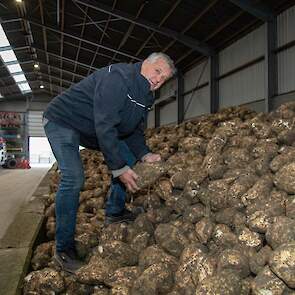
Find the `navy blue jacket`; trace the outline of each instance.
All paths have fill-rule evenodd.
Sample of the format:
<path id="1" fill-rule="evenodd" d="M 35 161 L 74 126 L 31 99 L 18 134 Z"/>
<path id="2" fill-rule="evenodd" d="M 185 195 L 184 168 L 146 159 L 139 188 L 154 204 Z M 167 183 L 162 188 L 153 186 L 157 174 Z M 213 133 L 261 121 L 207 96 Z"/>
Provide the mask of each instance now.
<path id="1" fill-rule="evenodd" d="M 138 160 L 150 151 L 146 145 L 143 132 L 148 110 L 152 105 L 154 101 L 148 80 L 143 76 L 140 73 L 142 63 L 130 64 L 126 64 L 120 63 L 99 69 L 52 100 L 44 113 L 44 117 L 61 125 L 75 129 L 80 133 L 80 137 L 81 145 L 90 148 L 100 150 L 103 154 L 109 169 L 116 170 L 123 167 L 127 164 L 120 155 L 118 147 L 119 140 L 124 140 Z"/>

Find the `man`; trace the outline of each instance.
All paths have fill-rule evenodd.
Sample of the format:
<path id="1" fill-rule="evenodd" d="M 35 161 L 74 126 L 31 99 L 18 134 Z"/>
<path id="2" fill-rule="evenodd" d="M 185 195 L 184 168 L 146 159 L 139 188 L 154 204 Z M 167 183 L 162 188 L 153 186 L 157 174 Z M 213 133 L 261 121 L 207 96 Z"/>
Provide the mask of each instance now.
<path id="1" fill-rule="evenodd" d="M 151 153 L 145 143 L 143 127 L 149 109 L 154 101 L 152 91 L 156 90 L 166 81 L 175 74 L 175 68 L 172 60 L 166 55 L 162 53 L 154 53 L 142 62 L 134 64 L 115 64 L 98 70 L 55 98 L 48 106 L 44 114 L 44 128 L 61 172 L 61 178 L 55 201 L 56 209 L 56 247 L 55 260 L 66 271 L 73 272 L 81 266 L 75 254 L 74 238 L 76 222 L 76 216 L 79 203 L 79 194 L 84 181 L 84 174 L 79 151 L 79 145 L 99 150 L 103 153 L 106 163 L 112 174 L 112 182 L 106 206 L 106 224 L 114 222 L 131 221 L 135 219 L 135 214 L 125 209 L 125 201 L 126 189 L 132 193 L 138 190 L 136 182 L 137 176 L 131 168 L 137 160 L 149 162 L 160 161 L 160 155 Z"/>

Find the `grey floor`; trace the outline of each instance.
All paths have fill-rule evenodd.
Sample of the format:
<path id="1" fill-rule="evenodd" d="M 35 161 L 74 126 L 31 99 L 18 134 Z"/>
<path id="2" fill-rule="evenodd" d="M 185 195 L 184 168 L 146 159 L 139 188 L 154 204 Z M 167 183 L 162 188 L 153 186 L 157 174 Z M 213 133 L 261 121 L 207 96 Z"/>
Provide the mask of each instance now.
<path id="1" fill-rule="evenodd" d="M 22 205 L 29 201 L 32 195 L 47 172 L 48 168 L 17 169 L 13 170 L 5 169 L 0 168 L 0 239 L 3 237 L 8 227 L 14 219 L 17 213 Z"/>

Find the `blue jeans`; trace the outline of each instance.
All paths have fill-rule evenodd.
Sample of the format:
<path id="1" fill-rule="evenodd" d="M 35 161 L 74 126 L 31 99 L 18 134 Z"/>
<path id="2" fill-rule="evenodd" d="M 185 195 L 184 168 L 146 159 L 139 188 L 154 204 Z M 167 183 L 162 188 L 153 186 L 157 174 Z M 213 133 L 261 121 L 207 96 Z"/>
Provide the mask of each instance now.
<path id="1" fill-rule="evenodd" d="M 125 207 L 126 189 L 123 183 L 117 178 L 112 178 L 110 189 L 108 193 L 108 197 L 106 205 L 106 212 L 105 212 L 107 216 L 117 216 L 124 211 Z M 133 167 L 136 162 L 136 159 L 134 155 L 130 150 L 126 143 L 124 141 L 120 141 L 119 144 L 119 151 L 122 157 L 126 162 L 129 167 Z"/>
<path id="2" fill-rule="evenodd" d="M 51 121 L 49 121 L 44 127 L 47 136 L 53 152 L 58 164 L 59 169 L 61 172 L 61 177 L 59 186 L 55 200 L 56 224 L 56 251 L 64 251 L 74 247 L 74 239 L 76 223 L 76 217 L 79 204 L 79 197 L 80 191 L 84 183 L 84 172 L 79 150 L 80 136 L 79 132 L 69 128 L 64 127 Z M 126 188 L 117 178 L 113 178 L 108 196 L 106 207 L 106 215 L 118 215 L 124 210 L 125 206 Z M 131 168 L 137 162 L 134 156 L 124 141 L 120 141 L 119 149 L 122 156 Z"/>

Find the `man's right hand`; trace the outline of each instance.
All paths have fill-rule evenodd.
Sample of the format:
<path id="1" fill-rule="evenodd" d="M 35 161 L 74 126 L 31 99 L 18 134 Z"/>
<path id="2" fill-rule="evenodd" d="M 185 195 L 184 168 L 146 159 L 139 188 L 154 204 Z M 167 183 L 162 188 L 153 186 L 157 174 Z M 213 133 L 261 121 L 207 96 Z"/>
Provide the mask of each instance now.
<path id="1" fill-rule="evenodd" d="M 139 188 L 136 183 L 137 178 L 138 180 L 138 176 L 131 168 L 127 170 L 124 173 L 119 176 L 120 181 L 126 186 L 127 190 L 133 193 L 134 193 L 139 190 Z"/>

